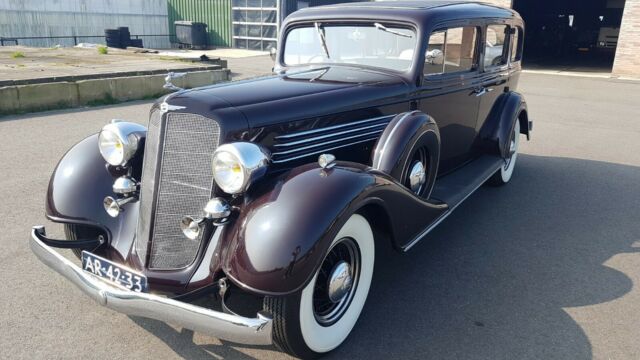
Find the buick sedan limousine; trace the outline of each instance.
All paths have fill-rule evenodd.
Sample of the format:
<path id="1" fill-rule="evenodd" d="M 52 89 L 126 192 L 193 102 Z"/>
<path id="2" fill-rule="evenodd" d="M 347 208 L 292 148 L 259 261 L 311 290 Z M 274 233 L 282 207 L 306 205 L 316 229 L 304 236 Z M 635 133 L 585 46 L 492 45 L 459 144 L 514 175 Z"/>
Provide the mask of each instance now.
<path id="1" fill-rule="evenodd" d="M 315 358 L 336 348 L 348 337 L 362 312 L 373 278 L 374 262 L 386 260 L 374 251 L 380 243 L 406 253 L 428 234 L 482 184 L 508 184 L 514 172 L 521 136 L 529 138 L 532 128 L 525 100 L 517 91 L 522 58 L 524 23 L 515 11 L 485 4 L 455 1 L 393 1 L 344 4 L 304 9 L 289 16 L 282 25 L 278 49 L 272 52 L 275 63 L 272 76 L 187 90 L 180 89 L 158 100 L 152 107 L 147 126 L 115 119 L 67 151 L 50 178 L 45 207 L 47 219 L 64 225 L 66 239 L 49 238 L 43 226 L 33 227 L 29 245 L 40 260 L 102 305 L 123 313 L 161 320 L 233 342 L 257 345 L 271 345 L 296 357 Z M 54 249 L 71 248 L 78 258 L 77 264 Z"/>

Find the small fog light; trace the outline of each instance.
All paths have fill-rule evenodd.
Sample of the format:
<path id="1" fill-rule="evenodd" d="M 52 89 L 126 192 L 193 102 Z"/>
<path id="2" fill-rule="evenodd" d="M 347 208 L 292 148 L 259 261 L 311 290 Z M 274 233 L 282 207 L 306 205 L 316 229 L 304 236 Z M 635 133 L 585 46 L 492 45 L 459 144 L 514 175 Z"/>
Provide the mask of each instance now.
<path id="1" fill-rule="evenodd" d="M 105 210 L 110 216 L 115 218 L 116 217 L 120 214 L 121 209 L 119 205 L 115 199 L 109 196 L 107 196 L 103 201 L 103 205 Z"/>
<path id="2" fill-rule="evenodd" d="M 184 235 L 188 238 L 192 240 L 197 239 L 199 235 L 201 230 L 200 226 L 202 222 L 202 219 L 195 219 L 189 216 L 185 216 L 181 221 L 181 229 Z"/>
<path id="3" fill-rule="evenodd" d="M 122 206 L 134 200 L 134 197 L 130 197 L 118 200 L 117 200 L 112 197 L 108 196 L 103 199 L 103 205 L 106 212 L 112 217 L 116 217 L 123 211 Z"/>

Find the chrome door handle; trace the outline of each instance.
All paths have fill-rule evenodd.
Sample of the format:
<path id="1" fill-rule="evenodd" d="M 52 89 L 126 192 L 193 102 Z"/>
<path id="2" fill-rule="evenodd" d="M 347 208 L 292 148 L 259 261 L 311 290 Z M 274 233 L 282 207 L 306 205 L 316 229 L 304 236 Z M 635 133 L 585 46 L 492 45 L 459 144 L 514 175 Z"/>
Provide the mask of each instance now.
<path id="1" fill-rule="evenodd" d="M 489 92 L 491 92 L 495 89 L 491 88 L 481 87 L 474 90 L 474 92 L 476 97 L 479 97 Z"/>

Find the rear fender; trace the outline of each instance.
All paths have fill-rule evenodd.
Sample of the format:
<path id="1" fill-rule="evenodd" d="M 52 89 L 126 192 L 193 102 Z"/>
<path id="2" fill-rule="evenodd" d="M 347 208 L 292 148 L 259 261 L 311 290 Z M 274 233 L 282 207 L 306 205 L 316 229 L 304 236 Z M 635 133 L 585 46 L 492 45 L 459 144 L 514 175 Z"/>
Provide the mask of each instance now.
<path id="1" fill-rule="evenodd" d="M 446 205 L 428 203 L 415 196 L 389 176 L 360 164 L 350 163 L 340 163 L 328 171 L 315 164 L 301 166 L 271 180 L 262 182 L 247 194 L 236 219 L 224 227 L 222 237 L 222 263 L 225 274 L 236 284 L 246 290 L 262 295 L 286 295 L 302 289 L 311 279 L 320 265 L 331 242 L 339 230 L 351 215 L 366 205 L 375 204 L 381 207 L 389 218 L 394 244 L 399 248 L 404 244 L 396 239 L 410 240 L 447 209 Z M 372 223 L 376 219 L 367 219 Z"/>
<path id="2" fill-rule="evenodd" d="M 480 137 L 483 147 L 491 154 L 499 155 L 504 158 L 509 158 L 509 141 L 516 121 L 520 121 L 520 133 L 526 135 L 528 140 L 530 137 L 530 126 L 528 118 L 527 105 L 523 96 L 515 91 L 501 94 L 495 103 L 487 120 L 480 130 Z"/>

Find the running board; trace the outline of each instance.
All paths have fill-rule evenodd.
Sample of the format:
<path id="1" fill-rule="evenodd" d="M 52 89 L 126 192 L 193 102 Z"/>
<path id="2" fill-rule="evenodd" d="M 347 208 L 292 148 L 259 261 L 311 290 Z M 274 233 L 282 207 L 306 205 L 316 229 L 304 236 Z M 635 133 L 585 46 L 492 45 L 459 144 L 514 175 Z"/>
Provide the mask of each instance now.
<path id="1" fill-rule="evenodd" d="M 450 174 L 436 180 L 436 183 L 432 192 L 430 201 L 440 201 L 448 205 L 448 209 L 422 232 L 405 246 L 403 247 L 403 251 L 407 251 L 426 236 L 430 232 L 445 219 L 463 202 L 481 186 L 497 171 L 504 165 L 504 159 L 494 156 L 484 155 Z"/>

